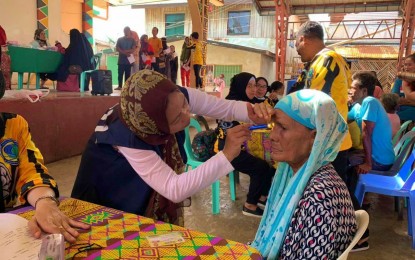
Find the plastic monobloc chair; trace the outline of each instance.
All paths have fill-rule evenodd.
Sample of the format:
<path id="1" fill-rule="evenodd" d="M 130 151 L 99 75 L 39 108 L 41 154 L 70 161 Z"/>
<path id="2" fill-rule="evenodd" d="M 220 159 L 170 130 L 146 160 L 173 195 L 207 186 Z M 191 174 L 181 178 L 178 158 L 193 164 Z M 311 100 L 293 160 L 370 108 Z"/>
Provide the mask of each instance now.
<path id="1" fill-rule="evenodd" d="M 355 195 L 361 206 L 365 192 L 369 192 L 398 197 L 409 198 L 408 217 L 408 233 L 412 238 L 413 242 L 412 243 L 413 248 L 415 248 L 415 237 L 413 234 L 415 222 L 412 220 L 412 216 L 415 216 L 415 187 L 413 187 L 415 182 L 415 169 L 412 169 L 412 166 L 415 161 L 415 148 L 395 176 L 384 176 L 372 174 L 363 174 L 359 176 L 359 180 L 356 187 Z"/>
<path id="2" fill-rule="evenodd" d="M 406 132 L 409 125 L 410 124 L 413 122 L 409 120 L 403 123 L 398 131 L 393 138 L 392 142 L 393 146 L 395 146 L 401 138 Z"/>
<path id="3" fill-rule="evenodd" d="M 102 54 L 103 53 L 98 53 L 94 55 L 93 56 L 91 59 L 91 63 L 95 65 L 95 70 L 91 70 L 83 71 L 80 75 L 80 92 L 84 92 L 85 86 L 86 75 L 89 74 L 90 74 L 94 71 L 99 69 L 100 65 L 100 61 Z"/>
<path id="4" fill-rule="evenodd" d="M 367 228 L 369 223 L 369 216 L 367 212 L 363 210 L 357 210 L 359 211 L 355 211 L 356 220 L 357 224 L 357 229 L 353 239 L 350 244 L 346 249 L 337 259 L 338 260 L 347 260 L 348 255 L 355 245 L 356 245 L 363 235 Z"/>
<path id="5" fill-rule="evenodd" d="M 185 128 L 185 142 L 184 146 L 185 150 L 187 156 L 186 171 L 188 171 L 189 166 L 194 169 L 204 163 L 196 159 L 193 153 L 191 145 L 189 129 L 191 127 L 195 128 L 199 132 L 203 131 L 202 130 L 200 125 L 196 119 L 191 118 L 189 126 Z M 220 181 L 218 180 L 212 184 L 212 214 L 220 214 Z M 231 200 L 235 202 L 236 198 L 235 181 L 234 172 L 229 173 L 230 190 Z"/>
<path id="6" fill-rule="evenodd" d="M 379 171 L 372 171 L 372 173 L 391 176 L 396 174 L 402 166 L 410 154 L 415 144 L 415 128 L 405 134 L 394 147 L 394 151 L 396 155 L 394 163 L 390 170 L 385 172 Z M 403 208 L 399 197 L 395 197 L 395 209 L 398 213 L 398 220 L 403 220 Z M 405 207 L 407 207 L 405 199 Z"/>
<path id="7" fill-rule="evenodd" d="M 415 249 L 415 219 L 412 218 L 415 218 L 415 174 L 412 174 L 407 182 L 403 187 L 402 190 L 410 192 L 409 193 L 409 198 L 407 198 L 408 202 L 408 228 L 411 232 L 408 231 L 408 235 L 412 236 L 412 248 Z"/>
<path id="8" fill-rule="evenodd" d="M 394 147 L 395 156 L 395 160 L 394 163 L 391 168 L 387 171 L 375 171 L 373 170 L 368 173 L 373 174 L 388 176 L 392 176 L 396 175 L 396 174 L 402 166 L 408 157 L 410 155 L 415 143 L 415 131 L 411 130 L 404 135 Z"/>

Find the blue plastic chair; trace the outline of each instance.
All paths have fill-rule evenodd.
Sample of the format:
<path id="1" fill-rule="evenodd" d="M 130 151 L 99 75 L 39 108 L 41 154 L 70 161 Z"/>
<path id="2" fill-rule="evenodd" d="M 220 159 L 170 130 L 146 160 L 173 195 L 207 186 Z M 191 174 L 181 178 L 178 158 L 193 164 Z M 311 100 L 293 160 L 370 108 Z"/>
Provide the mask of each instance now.
<path id="1" fill-rule="evenodd" d="M 368 173 L 372 174 L 387 176 L 393 176 L 397 174 L 411 153 L 413 148 L 415 144 L 415 133 L 414 128 L 399 139 L 399 141 L 394 147 L 395 157 L 395 161 L 391 168 L 387 171 L 375 171 L 373 170 Z M 404 198 L 395 197 L 395 211 L 398 212 L 398 220 L 403 220 L 403 209 L 402 204 L 404 204 L 399 201 Z M 408 125 L 404 126 L 405 129 Z M 405 202 L 405 208 L 406 206 L 406 200 Z"/>
<path id="2" fill-rule="evenodd" d="M 402 166 L 408 157 L 410 155 L 415 143 L 415 131 L 411 130 L 404 135 L 394 147 L 395 157 L 395 161 L 391 168 L 387 171 L 375 171 L 373 170 L 368 173 L 373 174 L 388 176 L 392 176 L 396 175 L 399 170 Z"/>
<path id="3" fill-rule="evenodd" d="M 103 53 L 98 53 L 94 55 L 93 56 L 91 59 L 91 63 L 95 65 L 95 70 L 91 70 L 83 71 L 80 75 L 80 92 L 84 92 L 85 86 L 86 75 L 89 74 L 90 74 L 94 71 L 99 69 L 100 65 L 100 61 L 102 54 Z"/>
<path id="4" fill-rule="evenodd" d="M 191 126 L 199 132 L 203 131 L 202 130 L 200 125 L 196 119 L 191 118 L 189 126 L 185 128 L 185 142 L 184 146 L 187 157 L 186 171 L 188 171 L 189 165 L 193 170 L 199 166 L 205 162 L 197 160 L 194 155 L 192 150 L 189 130 Z M 212 214 L 220 214 L 220 181 L 218 180 L 212 184 Z M 235 202 L 236 198 L 235 181 L 234 172 L 229 173 L 230 190 L 231 200 Z"/>
<path id="5" fill-rule="evenodd" d="M 412 247 L 415 248 L 415 236 L 412 234 L 415 229 L 415 221 L 412 220 L 412 216 L 415 216 L 415 189 L 414 185 L 415 179 L 415 169 L 412 171 L 412 166 L 415 161 L 415 148 L 395 176 L 384 176 L 372 174 L 369 173 L 360 175 L 355 191 L 355 195 L 360 205 L 362 204 L 365 192 L 371 192 L 391 196 L 409 198 L 408 217 L 408 233 L 412 238 Z"/>

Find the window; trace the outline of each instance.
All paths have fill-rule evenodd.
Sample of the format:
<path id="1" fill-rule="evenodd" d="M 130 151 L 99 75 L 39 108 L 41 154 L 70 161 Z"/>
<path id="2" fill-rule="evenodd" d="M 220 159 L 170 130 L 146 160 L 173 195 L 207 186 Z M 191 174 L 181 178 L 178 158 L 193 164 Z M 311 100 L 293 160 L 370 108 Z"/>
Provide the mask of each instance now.
<path id="1" fill-rule="evenodd" d="M 228 12 L 228 19 L 227 34 L 230 35 L 249 35 L 250 27 L 250 11 L 231 11 L 233 12 Z"/>
<path id="2" fill-rule="evenodd" d="M 167 36 L 184 35 L 184 23 L 185 15 L 184 13 L 180 13 L 178 14 L 166 14 L 165 17 L 165 35 Z"/>

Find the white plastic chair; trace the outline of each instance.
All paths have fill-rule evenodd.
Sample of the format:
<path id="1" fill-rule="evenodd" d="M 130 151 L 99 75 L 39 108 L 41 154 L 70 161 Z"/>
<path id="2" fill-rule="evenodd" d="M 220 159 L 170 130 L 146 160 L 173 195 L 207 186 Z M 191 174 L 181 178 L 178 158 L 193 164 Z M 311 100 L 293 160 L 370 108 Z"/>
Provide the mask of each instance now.
<path id="1" fill-rule="evenodd" d="M 369 216 L 367 212 L 363 210 L 357 210 L 359 211 L 355 211 L 357 226 L 357 230 L 355 235 L 351 243 L 343 253 L 339 256 L 337 260 L 347 260 L 348 255 L 349 253 L 358 242 L 360 240 L 367 228 L 369 223 Z"/>

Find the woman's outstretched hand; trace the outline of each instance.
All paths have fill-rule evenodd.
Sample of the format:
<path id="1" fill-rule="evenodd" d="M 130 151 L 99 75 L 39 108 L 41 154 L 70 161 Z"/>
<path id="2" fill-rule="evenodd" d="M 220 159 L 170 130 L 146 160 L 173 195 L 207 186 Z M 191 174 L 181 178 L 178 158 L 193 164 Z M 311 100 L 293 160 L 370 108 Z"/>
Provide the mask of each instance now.
<path id="1" fill-rule="evenodd" d="M 244 124 L 242 125 L 238 125 L 232 128 L 228 129 L 227 130 L 227 134 L 225 144 L 223 151 L 224 154 L 227 158 L 230 163 L 235 157 L 237 157 L 240 153 L 241 149 L 241 145 L 246 141 L 250 139 L 251 135 L 251 130 L 250 132 L 249 127 L 253 125 L 249 124 Z"/>

